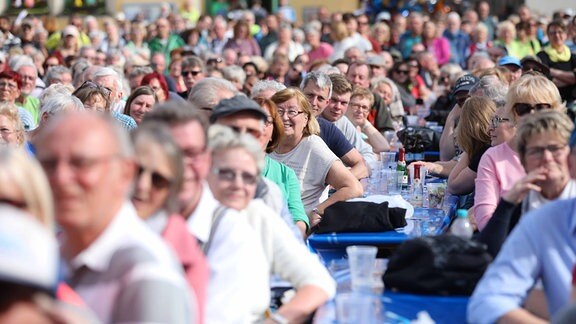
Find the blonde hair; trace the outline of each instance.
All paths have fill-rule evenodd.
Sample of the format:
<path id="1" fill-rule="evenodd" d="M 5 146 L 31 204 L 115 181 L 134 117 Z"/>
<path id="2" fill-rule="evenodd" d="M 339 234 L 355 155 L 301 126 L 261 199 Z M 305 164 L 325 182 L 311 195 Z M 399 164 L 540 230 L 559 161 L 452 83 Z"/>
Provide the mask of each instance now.
<path id="1" fill-rule="evenodd" d="M 479 152 L 484 147 L 489 146 L 491 142 L 491 138 L 489 134 L 490 125 L 490 121 L 496 110 L 496 104 L 490 99 L 483 97 L 471 97 L 463 104 L 460 120 L 457 129 L 457 140 L 463 151 L 467 153 L 470 158 Z"/>
<path id="2" fill-rule="evenodd" d="M 369 90 L 365 88 L 359 87 L 355 87 L 350 98 L 351 101 L 352 99 L 353 98 L 358 97 L 361 99 L 367 99 L 369 102 L 370 108 L 374 103 L 374 97 L 373 93 Z M 381 83 L 389 84 L 383 81 Z M 391 90 L 393 91 L 392 87 Z"/>
<path id="3" fill-rule="evenodd" d="M 297 88 L 292 87 L 279 91 L 272 96 L 271 100 L 277 105 L 285 102 L 293 98 L 297 98 L 296 99 L 298 106 L 308 118 L 307 124 L 303 130 L 303 138 L 312 135 L 320 135 L 320 127 L 316 119 L 313 114 L 312 109 L 305 95 Z"/>
<path id="4" fill-rule="evenodd" d="M 548 110 L 540 113 L 527 116 L 520 124 L 517 130 L 516 135 L 517 140 L 516 144 L 521 162 L 524 166 L 525 159 L 526 147 L 535 135 L 541 135 L 546 132 L 553 132 L 559 136 L 565 144 L 568 144 L 574 124 L 570 119 L 565 112 L 558 110 Z"/>
<path id="5" fill-rule="evenodd" d="M 54 210 L 52 194 L 47 178 L 39 163 L 24 150 L 19 148 L 9 147 L 0 147 L 0 182 L 5 186 L 20 190 L 23 196 L 29 212 L 48 228 L 53 230 L 54 222 Z"/>
<path id="6" fill-rule="evenodd" d="M 334 41 L 338 42 L 343 40 L 344 39 L 349 36 L 349 34 L 346 26 L 343 22 L 339 21 L 341 22 L 333 22 L 331 26 L 331 37 L 332 37 Z"/>
<path id="7" fill-rule="evenodd" d="M 512 35 L 512 39 L 516 39 L 516 29 L 514 23 L 513 23 L 509 21 L 502 21 L 504 22 L 500 22 L 497 26 L 498 34 L 497 33 L 499 40 L 501 37 L 502 33 L 504 30 L 508 30 L 510 31 Z"/>
<path id="8" fill-rule="evenodd" d="M 13 122 L 14 130 L 17 134 L 18 141 L 17 146 L 22 147 L 25 141 L 25 134 L 24 127 L 22 123 L 19 115 L 18 108 L 15 104 L 7 102 L 2 102 L 4 103 L 0 103 L 0 115 L 5 116 Z"/>
<path id="9" fill-rule="evenodd" d="M 506 99 L 506 110 L 515 123 L 517 118 L 518 117 L 513 108 L 516 103 L 530 103 L 532 104 L 545 103 L 552 105 L 552 109 L 563 109 L 562 100 L 558 89 L 554 83 L 545 77 L 540 75 L 524 75 L 510 86 Z"/>

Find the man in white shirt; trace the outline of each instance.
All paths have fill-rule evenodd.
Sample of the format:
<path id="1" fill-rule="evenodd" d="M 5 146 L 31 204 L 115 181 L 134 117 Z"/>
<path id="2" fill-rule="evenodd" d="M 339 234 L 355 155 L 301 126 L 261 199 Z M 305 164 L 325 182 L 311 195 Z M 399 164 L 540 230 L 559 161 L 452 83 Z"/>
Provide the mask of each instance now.
<path id="1" fill-rule="evenodd" d="M 184 166 L 183 185 L 179 195 L 180 207 L 180 214 L 186 218 L 190 232 L 201 242 L 210 265 L 210 281 L 208 286 L 207 305 L 205 323 L 243 323 L 249 320 L 252 314 L 263 312 L 269 306 L 269 275 L 262 246 L 255 231 L 250 226 L 247 219 L 236 212 L 229 209 L 223 211 L 219 221 L 213 221 L 218 214 L 220 205 L 215 199 L 206 182 L 211 163 L 211 154 L 207 147 L 207 131 L 208 123 L 200 109 L 190 104 L 178 104 L 167 102 L 146 115 L 143 122 L 159 122 L 168 124 L 175 140 L 182 151 L 184 158 Z"/>
<path id="2" fill-rule="evenodd" d="M 67 114 L 50 122 L 37 136 L 37 157 L 46 172 L 54 197 L 56 219 L 61 229 L 61 254 L 66 266 L 65 273 L 66 281 L 95 313 L 100 321 L 106 323 L 153 323 L 189 323 L 194 321 L 197 305 L 183 278 L 182 270 L 162 240 L 147 228 L 137 215 L 128 198 L 136 168 L 133 150 L 127 135 L 109 116 L 84 112 Z"/>

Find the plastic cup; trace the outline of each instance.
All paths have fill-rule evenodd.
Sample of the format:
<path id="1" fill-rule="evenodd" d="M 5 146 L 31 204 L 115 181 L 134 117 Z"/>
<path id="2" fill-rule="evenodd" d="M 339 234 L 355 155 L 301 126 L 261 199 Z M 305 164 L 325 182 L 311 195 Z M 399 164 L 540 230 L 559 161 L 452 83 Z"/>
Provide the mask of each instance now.
<path id="1" fill-rule="evenodd" d="M 407 116 L 406 117 L 408 126 L 418 126 L 419 122 L 419 116 L 417 115 L 409 115 Z"/>
<path id="2" fill-rule="evenodd" d="M 427 194 L 428 204 L 429 208 L 433 208 L 442 209 L 443 207 L 444 198 L 446 193 L 446 183 L 426 183 L 427 190 Z"/>
<path id="3" fill-rule="evenodd" d="M 375 261 L 377 252 L 377 248 L 373 246 L 350 246 L 346 248 L 350 269 L 352 288 L 353 292 L 370 293 L 372 289 L 373 280 L 372 280 Z"/>
<path id="4" fill-rule="evenodd" d="M 376 319 L 376 307 L 377 297 L 372 295 L 367 294 L 347 293 L 336 295 L 336 312 L 338 323 L 343 324 L 373 323 Z"/>
<path id="5" fill-rule="evenodd" d="M 383 170 L 387 170 L 391 169 L 395 170 L 397 165 L 396 160 L 396 152 L 381 152 L 380 155 Z"/>

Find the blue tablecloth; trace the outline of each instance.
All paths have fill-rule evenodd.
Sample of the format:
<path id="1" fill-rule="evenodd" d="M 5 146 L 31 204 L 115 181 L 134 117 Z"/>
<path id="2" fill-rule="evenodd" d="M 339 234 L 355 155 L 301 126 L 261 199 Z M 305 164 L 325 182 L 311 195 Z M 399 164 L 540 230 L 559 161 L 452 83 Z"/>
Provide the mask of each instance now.
<path id="1" fill-rule="evenodd" d="M 347 233 L 313 234 L 308 239 L 308 243 L 312 251 L 318 254 L 325 264 L 329 264 L 331 260 L 344 258 L 346 255 L 346 247 L 353 245 L 371 245 L 381 247 L 394 247 L 411 238 L 409 234 L 412 227 L 412 220 L 406 220 L 410 224 L 406 227 L 395 231 L 363 233 Z M 440 209 L 435 209 L 415 208 L 413 218 L 418 219 L 426 219 L 428 223 L 424 226 L 432 230 L 427 231 L 428 234 L 438 234 L 444 231 L 450 220 L 450 215 L 445 215 L 444 211 Z"/>

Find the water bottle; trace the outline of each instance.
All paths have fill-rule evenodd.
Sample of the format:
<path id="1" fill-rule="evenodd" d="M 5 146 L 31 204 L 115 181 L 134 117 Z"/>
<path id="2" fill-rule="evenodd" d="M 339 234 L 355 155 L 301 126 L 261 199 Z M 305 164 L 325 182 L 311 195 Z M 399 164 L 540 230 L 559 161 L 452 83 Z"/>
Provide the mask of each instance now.
<path id="1" fill-rule="evenodd" d="M 468 219 L 467 210 L 463 209 L 458 209 L 456 215 L 457 217 L 453 223 L 450 232 L 454 235 L 469 239 L 472 237 L 473 233 L 472 225 L 470 223 Z"/>

